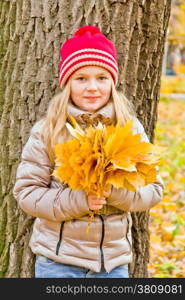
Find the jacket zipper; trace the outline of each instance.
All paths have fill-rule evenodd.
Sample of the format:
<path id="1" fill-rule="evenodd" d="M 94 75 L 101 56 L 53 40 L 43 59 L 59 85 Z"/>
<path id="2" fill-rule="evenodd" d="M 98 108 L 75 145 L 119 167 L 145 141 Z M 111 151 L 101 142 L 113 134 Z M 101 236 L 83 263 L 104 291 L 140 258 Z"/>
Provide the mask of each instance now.
<path id="1" fill-rule="evenodd" d="M 60 229 L 59 239 L 56 247 L 56 255 L 58 255 L 60 246 L 61 244 L 62 238 L 62 234 L 65 221 L 64 220 L 61 224 Z"/>
<path id="2" fill-rule="evenodd" d="M 104 267 L 104 257 L 102 247 L 103 242 L 104 238 L 105 228 L 104 220 L 102 216 L 103 215 L 99 215 L 102 222 L 102 232 L 100 244 L 101 259 L 101 269 L 105 268 Z"/>

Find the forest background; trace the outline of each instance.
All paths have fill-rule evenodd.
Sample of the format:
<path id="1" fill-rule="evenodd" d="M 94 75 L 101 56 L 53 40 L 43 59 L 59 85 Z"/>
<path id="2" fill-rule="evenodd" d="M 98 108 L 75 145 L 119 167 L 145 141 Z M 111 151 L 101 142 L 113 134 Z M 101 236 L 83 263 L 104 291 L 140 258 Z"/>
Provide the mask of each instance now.
<path id="1" fill-rule="evenodd" d="M 185 277 L 185 182 L 185 141 L 184 137 L 185 127 L 185 1 L 172 1 L 172 5 L 163 62 L 163 74 L 161 80 L 160 99 L 158 107 L 158 119 L 155 131 L 155 142 L 168 148 L 164 156 L 164 161 L 160 168 L 162 177 L 165 183 L 165 189 L 163 201 L 150 211 L 150 254 L 149 277 L 176 278 Z"/>

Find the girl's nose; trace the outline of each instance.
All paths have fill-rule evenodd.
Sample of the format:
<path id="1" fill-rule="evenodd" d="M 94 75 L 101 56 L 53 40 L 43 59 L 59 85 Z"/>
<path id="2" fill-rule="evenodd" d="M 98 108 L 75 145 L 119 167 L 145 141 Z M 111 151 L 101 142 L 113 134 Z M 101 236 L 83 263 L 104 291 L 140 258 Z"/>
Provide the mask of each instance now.
<path id="1" fill-rule="evenodd" d="M 97 90 L 97 84 L 96 80 L 92 79 L 90 80 L 88 80 L 87 86 L 87 90 Z"/>

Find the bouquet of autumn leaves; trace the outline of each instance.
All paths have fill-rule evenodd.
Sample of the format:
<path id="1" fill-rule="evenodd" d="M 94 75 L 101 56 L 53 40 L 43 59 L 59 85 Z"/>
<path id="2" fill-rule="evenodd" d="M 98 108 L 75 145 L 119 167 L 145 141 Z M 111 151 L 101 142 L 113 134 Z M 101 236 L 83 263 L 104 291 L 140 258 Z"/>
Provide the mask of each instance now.
<path id="1" fill-rule="evenodd" d="M 56 157 L 56 168 L 52 174 L 56 178 L 65 183 L 72 189 L 77 190 L 84 190 L 88 194 L 95 191 L 100 197 L 104 189 L 112 185 L 117 188 L 125 188 L 132 191 L 151 183 L 155 182 L 156 178 L 156 166 L 160 163 L 159 156 L 163 148 L 148 142 L 141 142 L 141 134 L 133 134 L 133 120 L 128 121 L 124 126 L 120 126 L 119 122 L 115 125 L 106 125 L 99 122 L 97 126 L 90 125 L 87 129 L 82 129 L 73 117 L 70 116 L 73 126 L 67 122 L 66 125 L 69 131 L 74 138 L 64 143 L 56 144 L 54 149 Z"/>

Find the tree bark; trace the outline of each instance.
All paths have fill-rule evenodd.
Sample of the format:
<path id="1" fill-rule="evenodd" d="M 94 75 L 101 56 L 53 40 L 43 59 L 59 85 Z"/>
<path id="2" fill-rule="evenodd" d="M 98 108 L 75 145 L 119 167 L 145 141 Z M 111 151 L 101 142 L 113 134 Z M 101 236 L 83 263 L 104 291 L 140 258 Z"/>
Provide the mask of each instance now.
<path id="1" fill-rule="evenodd" d="M 95 0 L 16 0 L 0 0 L 0 116 L 1 120 L 0 135 L 0 179 L 1 183 L 0 194 L 0 277 L 34 277 L 34 264 L 35 258 L 28 246 L 34 219 L 21 211 L 12 195 L 12 191 L 15 181 L 16 170 L 19 163 L 22 149 L 28 138 L 31 127 L 43 116 L 53 95 L 59 92 L 58 67 L 60 45 L 71 36 L 76 29 L 83 25 L 97 25 L 107 37 L 115 42 L 118 52 L 120 74 L 119 81 L 119 87 L 134 104 L 139 118 L 143 124 L 150 140 L 154 141 L 154 130 L 157 118 L 157 106 L 159 98 L 160 81 L 165 40 L 171 5 L 171 0 Z M 147 277 L 147 266 L 149 259 L 149 237 L 148 224 L 149 216 L 148 212 L 132 213 L 133 223 L 133 247 L 134 259 L 130 267 L 130 277 Z"/>

